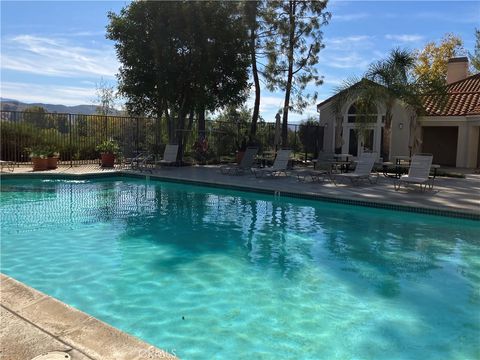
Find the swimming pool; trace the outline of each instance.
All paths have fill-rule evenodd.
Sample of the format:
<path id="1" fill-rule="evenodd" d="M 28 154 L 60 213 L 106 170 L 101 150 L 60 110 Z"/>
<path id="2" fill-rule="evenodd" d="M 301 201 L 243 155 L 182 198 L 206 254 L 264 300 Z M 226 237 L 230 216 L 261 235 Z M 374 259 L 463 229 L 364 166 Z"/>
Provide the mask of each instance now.
<path id="1" fill-rule="evenodd" d="M 129 333 L 186 359 L 474 359 L 480 357 L 480 259 L 478 255 L 480 222 L 288 198 L 276 199 L 272 196 L 180 184 L 121 178 L 93 180 L 3 180 L 0 208 L 1 222 L 1 271 Z"/>

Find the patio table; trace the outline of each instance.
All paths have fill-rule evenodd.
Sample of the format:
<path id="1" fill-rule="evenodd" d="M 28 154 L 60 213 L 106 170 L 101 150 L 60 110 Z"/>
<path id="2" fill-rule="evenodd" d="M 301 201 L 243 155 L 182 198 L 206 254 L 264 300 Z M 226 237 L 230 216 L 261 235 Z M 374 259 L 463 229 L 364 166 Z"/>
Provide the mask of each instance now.
<path id="1" fill-rule="evenodd" d="M 334 154 L 333 156 L 335 160 L 333 163 L 333 168 L 338 171 L 343 172 L 347 172 L 350 170 L 350 166 L 352 162 L 353 156 L 354 155 L 348 154 Z"/>

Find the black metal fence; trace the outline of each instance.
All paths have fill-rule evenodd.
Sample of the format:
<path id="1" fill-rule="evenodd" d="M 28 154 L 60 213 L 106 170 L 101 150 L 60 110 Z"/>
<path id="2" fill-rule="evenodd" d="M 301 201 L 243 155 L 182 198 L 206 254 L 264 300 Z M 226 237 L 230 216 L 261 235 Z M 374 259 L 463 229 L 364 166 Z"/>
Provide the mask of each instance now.
<path id="1" fill-rule="evenodd" d="M 104 140 L 113 139 L 118 142 L 123 157 L 131 157 L 141 152 L 148 152 L 161 155 L 165 145 L 168 141 L 167 120 L 150 118 L 94 115 L 30 112 L 0 111 L 1 159 L 21 163 L 30 162 L 30 153 L 34 147 L 45 146 L 60 154 L 60 161 L 78 164 L 97 162 L 99 154 L 95 147 Z M 218 162 L 224 157 L 233 156 L 238 149 L 247 142 L 250 124 L 232 122 L 206 121 L 206 135 L 208 143 L 207 161 Z M 323 128 L 315 124 L 295 124 L 289 126 L 289 144 L 297 157 L 314 157 L 323 146 Z M 275 123 L 259 122 L 257 129 L 257 135 L 255 141 L 260 147 L 260 151 L 275 150 Z M 175 133 L 183 133 L 184 157 L 195 159 L 197 132 L 196 122 L 188 129 L 177 129 Z"/>

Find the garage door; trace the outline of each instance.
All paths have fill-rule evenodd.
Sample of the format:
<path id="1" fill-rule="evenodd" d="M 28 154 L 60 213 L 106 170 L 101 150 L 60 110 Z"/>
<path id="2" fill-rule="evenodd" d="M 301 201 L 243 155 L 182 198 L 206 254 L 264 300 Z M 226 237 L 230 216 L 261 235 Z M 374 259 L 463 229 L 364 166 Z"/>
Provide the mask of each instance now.
<path id="1" fill-rule="evenodd" d="M 433 163 L 445 166 L 450 166 L 454 167 L 456 164 L 457 147 L 458 133 L 458 127 L 423 127 L 423 143 L 422 148 L 424 153 L 433 153 Z"/>

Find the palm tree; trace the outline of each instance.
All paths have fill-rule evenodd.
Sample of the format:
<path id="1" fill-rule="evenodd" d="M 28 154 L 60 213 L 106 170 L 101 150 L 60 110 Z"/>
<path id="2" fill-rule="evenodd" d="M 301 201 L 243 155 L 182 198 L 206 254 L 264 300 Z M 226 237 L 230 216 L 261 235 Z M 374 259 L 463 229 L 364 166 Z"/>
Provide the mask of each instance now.
<path id="1" fill-rule="evenodd" d="M 410 138 L 409 145 L 411 155 L 419 150 L 420 140 L 417 122 L 418 116 L 424 113 L 423 98 L 429 94 L 436 94 L 440 100 L 445 93 L 445 83 L 442 78 L 432 82 L 427 79 L 414 76 L 413 70 L 415 63 L 415 58 L 409 51 L 396 48 L 392 50 L 387 58 L 371 64 L 368 69 L 363 79 L 359 81 L 355 79 L 346 82 L 338 89 L 339 93 L 335 100 L 335 111 L 339 114 L 345 103 L 352 100 L 361 102 L 368 107 L 380 102 L 385 105 L 385 122 L 384 127 L 382 157 L 387 161 L 390 155 L 391 126 L 393 118 L 393 109 L 396 102 L 400 101 L 410 114 Z M 339 120 L 341 122 L 341 117 L 337 116 L 337 127 Z"/>
<path id="2" fill-rule="evenodd" d="M 383 87 L 365 77 L 361 79 L 353 77 L 343 82 L 341 86 L 336 88 L 337 94 L 333 100 L 333 110 L 335 114 L 335 149 L 342 147 L 343 114 L 345 104 L 351 102 L 355 104 L 357 118 L 355 124 L 355 128 L 359 140 L 363 142 L 370 120 L 370 115 L 378 111 L 372 110 L 377 108 L 378 103 L 389 101 L 388 94 Z"/>
<path id="3" fill-rule="evenodd" d="M 417 95 L 411 92 L 414 81 L 409 75 L 412 71 L 415 63 L 415 59 L 409 51 L 398 49 L 392 50 L 388 58 L 383 60 L 378 61 L 370 65 L 365 75 L 366 78 L 381 86 L 380 88 L 381 98 L 384 102 L 385 106 L 385 120 L 383 138 L 383 145 L 382 154 L 385 160 L 388 161 L 390 154 L 391 126 L 393 118 L 393 108 L 397 99 L 402 100 L 405 104 L 409 105 L 412 100 L 416 99 Z"/>

